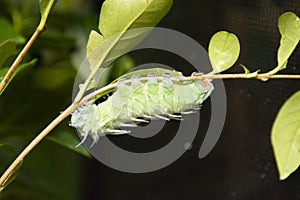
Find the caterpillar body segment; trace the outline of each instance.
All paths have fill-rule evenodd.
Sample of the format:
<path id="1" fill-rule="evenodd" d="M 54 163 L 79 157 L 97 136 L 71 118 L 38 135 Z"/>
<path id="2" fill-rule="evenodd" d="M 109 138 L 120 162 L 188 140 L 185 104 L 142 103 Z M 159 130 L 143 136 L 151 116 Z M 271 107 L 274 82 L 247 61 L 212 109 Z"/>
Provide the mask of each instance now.
<path id="1" fill-rule="evenodd" d="M 209 79 L 186 81 L 179 80 L 184 76 L 179 72 L 157 68 L 142 71 L 142 73 L 135 71 L 125 75 L 118 79 L 118 85 L 114 93 L 105 101 L 99 104 L 85 104 L 72 113 L 71 121 L 70 125 L 76 128 L 84 139 L 89 135 L 93 138 L 94 143 L 98 141 L 99 137 L 108 134 L 126 134 L 130 131 L 120 129 L 123 127 L 132 127 L 141 122 L 148 122 L 148 119 L 160 119 L 169 120 L 170 118 L 182 120 L 180 113 L 187 114 L 190 110 L 197 109 L 209 96 L 213 90 L 213 85 Z M 142 77 L 148 77 L 145 79 Z"/>

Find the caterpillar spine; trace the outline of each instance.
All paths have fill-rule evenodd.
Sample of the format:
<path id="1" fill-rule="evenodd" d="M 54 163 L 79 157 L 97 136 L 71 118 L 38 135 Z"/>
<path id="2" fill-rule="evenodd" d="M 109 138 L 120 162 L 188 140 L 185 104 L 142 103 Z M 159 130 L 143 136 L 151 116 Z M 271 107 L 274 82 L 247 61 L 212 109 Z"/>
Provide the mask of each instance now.
<path id="1" fill-rule="evenodd" d="M 146 81 L 139 80 L 146 74 L 141 74 L 137 71 L 131 73 L 118 80 L 118 84 L 114 93 L 105 101 L 99 104 L 85 104 L 77 109 L 72 114 L 70 126 L 75 127 L 83 138 L 81 144 L 82 144 L 89 134 L 93 140 L 92 145 L 98 141 L 100 136 L 108 134 L 127 134 L 131 131 L 119 129 L 122 127 L 135 127 L 136 123 L 145 122 L 150 122 L 146 119 L 158 119 L 168 120 L 171 118 L 181 120 L 181 115 L 175 114 L 176 113 L 189 114 L 191 109 L 195 110 L 208 98 L 213 90 L 213 85 L 209 79 L 186 81 L 174 81 L 174 77 L 184 77 L 180 72 L 163 69 L 154 69 L 149 70 Z M 162 76 L 164 79 L 158 79 L 157 76 Z M 195 76 L 199 74 L 191 74 Z"/>

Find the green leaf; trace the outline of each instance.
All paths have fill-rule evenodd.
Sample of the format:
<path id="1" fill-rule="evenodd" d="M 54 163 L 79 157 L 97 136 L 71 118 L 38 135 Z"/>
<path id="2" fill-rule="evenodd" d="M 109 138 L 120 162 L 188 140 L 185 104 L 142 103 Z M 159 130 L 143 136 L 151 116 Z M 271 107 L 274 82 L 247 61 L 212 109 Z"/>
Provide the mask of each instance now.
<path id="1" fill-rule="evenodd" d="M 286 68 L 288 61 L 289 58 L 299 42 L 300 38 L 300 21 L 296 14 L 295 14 L 291 12 L 286 12 L 279 17 L 278 24 L 279 29 L 281 36 L 280 45 L 278 49 L 277 58 L 278 65 L 272 70 L 267 73 L 269 74 L 275 74 L 279 71 Z"/>
<path id="2" fill-rule="evenodd" d="M 16 49 L 16 46 L 15 41 L 11 40 L 6 40 L 0 44 L 0 67 L 1 67 L 8 57 L 12 55 Z"/>
<path id="3" fill-rule="evenodd" d="M 100 16 L 99 29 L 104 37 L 107 38 L 125 31 L 131 29 L 143 27 L 152 27 L 156 26 L 159 22 L 166 14 L 170 10 L 173 0 L 107 0 L 103 3 Z"/>
<path id="4" fill-rule="evenodd" d="M 99 22 L 99 29 L 103 35 L 104 39 L 92 32 L 91 38 L 93 41 L 89 42 L 89 48 L 93 47 L 94 51 L 92 52 L 88 51 L 89 55 L 88 60 L 90 64 L 91 76 L 95 74 L 100 67 L 107 67 L 116 59 L 127 52 L 143 39 L 145 35 L 152 29 L 144 27 L 152 27 L 158 24 L 161 19 L 167 14 L 172 4 L 172 0 L 125 0 L 106 0 L 102 6 Z M 101 42 L 101 45 L 97 48 L 94 47 Z M 94 40 L 96 44 L 91 44 Z M 136 30 L 128 31 L 131 29 L 135 29 Z"/>
<path id="5" fill-rule="evenodd" d="M 12 75 L 9 80 L 5 86 L 1 92 L 0 90 L 0 96 L 4 91 L 5 89 L 9 84 L 15 76 L 18 73 L 28 67 L 34 66 L 37 62 L 37 59 L 34 59 L 28 63 L 23 64 L 19 65 Z M 10 68 L 3 68 L 1 69 L 0 70 L 0 81 L 2 81 L 2 80 L 9 69 Z"/>
<path id="6" fill-rule="evenodd" d="M 95 48 L 92 52 L 89 52 L 89 54 L 87 58 L 86 58 L 88 62 L 87 61 L 90 71 L 90 77 L 94 77 L 101 67 L 102 68 L 106 68 L 110 66 L 117 59 L 121 56 L 125 54 L 129 51 L 141 41 L 152 28 L 141 28 L 139 29 L 129 30 L 123 33 L 119 34 L 107 39 L 103 40 L 99 46 Z M 95 77 L 95 80 L 97 80 L 97 77 Z"/>
<path id="7" fill-rule="evenodd" d="M 103 4 L 101 11 L 99 28 L 104 38 L 104 39 L 98 47 L 91 52 L 87 58 L 89 64 L 90 72 L 89 76 L 83 85 L 82 88 L 75 99 L 75 102 L 80 100 L 93 78 L 97 80 L 95 76 L 100 68 L 108 67 L 115 60 L 126 53 L 144 38 L 151 29 L 150 27 L 156 26 L 169 10 L 172 4 L 173 0 L 125 0 L 106 0 Z M 89 47 L 93 46 L 93 44 L 89 43 Z"/>
<path id="8" fill-rule="evenodd" d="M 210 41 L 208 51 L 209 56 L 212 66 L 214 74 L 215 73 L 221 72 L 226 70 L 233 66 L 236 61 L 237 61 L 240 51 L 240 46 L 238 38 L 234 34 L 226 32 L 227 31 L 220 31 L 213 35 L 213 36 Z"/>
<path id="9" fill-rule="evenodd" d="M 15 148 L 10 144 L 0 144 L 0 151 L 4 151 L 8 152 L 13 153 L 15 152 Z"/>
<path id="10" fill-rule="evenodd" d="M 89 36 L 87 47 L 87 51 L 86 54 L 88 57 L 92 51 L 96 49 L 96 47 L 97 47 L 102 43 L 104 39 L 102 35 L 93 30 L 92 30 Z"/>
<path id="11" fill-rule="evenodd" d="M 38 27 L 39 30 L 43 30 L 45 26 L 47 19 L 52 7 L 53 7 L 55 2 L 57 1 L 55 0 L 40 0 L 40 8 L 41 18 L 40 23 Z"/>
<path id="12" fill-rule="evenodd" d="M 6 179 L 2 185 L 0 185 L 0 193 L 12 182 L 14 181 L 20 171 L 21 168 L 23 163 L 23 160 L 21 160 L 21 161 L 16 167 L 10 174 L 7 179 Z"/>
<path id="13" fill-rule="evenodd" d="M 245 65 L 241 64 L 239 65 L 243 68 L 245 75 L 248 75 L 245 77 L 250 78 L 255 78 L 258 74 L 260 70 L 256 70 L 255 72 L 251 72 Z"/>
<path id="14" fill-rule="evenodd" d="M 102 72 L 101 77 L 97 82 L 94 80 L 93 81 L 94 84 L 91 84 L 89 88 L 100 88 L 105 86 L 114 80 L 128 72 L 131 69 L 135 66 L 135 64 L 133 60 L 130 56 L 125 54 L 119 58 L 113 63 L 112 62 L 111 66 L 103 70 L 103 74 Z"/>
<path id="15" fill-rule="evenodd" d="M 249 74 L 250 72 L 250 71 L 245 65 L 241 64 L 240 65 L 243 69 L 245 74 Z"/>
<path id="16" fill-rule="evenodd" d="M 299 42 L 300 36 L 300 22 L 299 18 L 295 14 L 291 12 L 288 12 L 283 14 L 279 17 L 278 24 L 279 30 L 281 35 L 282 35 L 280 43 L 280 46 L 278 50 L 277 61 L 278 59 L 278 71 L 283 69 L 286 68 L 287 63 L 288 59 L 289 58 Z"/>
<path id="17" fill-rule="evenodd" d="M 75 136 L 73 132 L 62 131 L 56 132 L 46 137 L 48 139 L 53 142 L 63 146 L 69 149 L 86 157 L 91 158 L 91 156 L 87 150 L 85 149 L 83 145 L 80 146 L 76 148 L 76 145 L 79 144 L 80 140 L 79 142 L 78 137 Z"/>
<path id="18" fill-rule="evenodd" d="M 97 87 L 97 82 L 93 79 L 88 86 L 87 89 L 88 90 L 92 89 Z M 79 89 L 82 89 L 83 85 L 84 84 L 79 84 Z"/>
<path id="19" fill-rule="evenodd" d="M 286 101 L 280 110 L 274 122 L 271 135 L 271 139 L 280 178 L 280 180 L 286 179 L 289 175 L 297 169 L 300 164 L 300 91 L 296 93 Z"/>
<path id="20" fill-rule="evenodd" d="M 8 20 L 4 18 L 0 18 L 0 25 L 1 29 L 0 34 L 0 43 L 2 43 L 2 42 L 10 39 L 11 40 L 15 41 L 16 44 L 23 44 L 25 42 L 25 38 L 17 32 Z"/>

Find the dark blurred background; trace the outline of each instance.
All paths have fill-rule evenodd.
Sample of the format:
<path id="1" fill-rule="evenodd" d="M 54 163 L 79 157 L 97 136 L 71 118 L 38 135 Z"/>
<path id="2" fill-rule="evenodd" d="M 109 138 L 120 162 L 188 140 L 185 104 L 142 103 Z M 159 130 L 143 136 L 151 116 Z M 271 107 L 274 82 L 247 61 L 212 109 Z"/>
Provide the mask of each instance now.
<path id="1" fill-rule="evenodd" d="M 180 158 L 167 167 L 154 172 L 139 174 L 134 174 L 117 171 L 106 166 L 94 159 L 82 156 L 56 143 L 51 136 L 40 144 L 25 160 L 17 178 L 5 191 L 3 199 L 108 199 L 112 200 L 127 199 L 270 199 L 278 200 L 289 199 L 300 199 L 300 170 L 297 171 L 284 181 L 279 180 L 270 140 L 271 127 L 278 111 L 284 101 L 300 88 L 298 80 L 270 80 L 266 82 L 255 80 L 225 80 L 227 100 L 227 113 L 225 125 L 220 139 L 210 154 L 201 160 L 197 157 L 207 126 L 205 119 L 191 148 Z M 84 49 L 90 29 L 97 30 L 99 13 L 102 1 L 65 0 L 58 3 L 50 16 L 46 32 L 42 34 L 25 59 L 40 58 L 37 65 L 19 74 L 0 99 L 0 141 L 12 143 L 16 151 L 11 152 L 0 152 L 0 171 L 2 172 L 27 143 L 72 101 L 72 88 L 76 72 L 73 67 L 79 66 L 84 56 Z M 281 1 L 277 0 L 204 0 L 200 1 L 192 0 L 181 1 L 177 0 L 169 13 L 162 21 L 159 26 L 179 31 L 191 37 L 207 48 L 210 37 L 217 31 L 224 30 L 234 33 L 238 36 L 241 44 L 241 54 L 235 67 L 225 73 L 238 73 L 243 71 L 239 64 L 243 64 L 253 71 L 260 69 L 264 72 L 276 67 L 276 55 L 280 37 L 277 26 L 278 17 L 288 10 L 300 15 L 300 0 Z M 38 5 L 36 1 L 8 1 L 0 0 L 0 16 L 10 19 L 14 26 L 25 38 L 29 38 L 38 23 L 39 17 Z M 138 151 L 143 151 L 158 148 L 172 139 L 172 128 L 179 125 L 174 122 L 169 122 L 165 132 L 145 141 L 141 144 L 129 136 L 111 139 L 117 144 Z M 194 70 L 184 61 L 165 52 L 146 50 L 132 53 L 131 55 L 136 64 L 154 62 L 177 66 L 187 75 Z M 288 62 L 288 68 L 279 73 L 287 74 L 300 74 L 300 50 L 298 47 Z M 68 126 L 68 119 L 54 130 L 54 134 L 77 135 L 76 131 Z M 210 102 L 205 102 L 201 111 L 201 119 L 210 117 Z"/>

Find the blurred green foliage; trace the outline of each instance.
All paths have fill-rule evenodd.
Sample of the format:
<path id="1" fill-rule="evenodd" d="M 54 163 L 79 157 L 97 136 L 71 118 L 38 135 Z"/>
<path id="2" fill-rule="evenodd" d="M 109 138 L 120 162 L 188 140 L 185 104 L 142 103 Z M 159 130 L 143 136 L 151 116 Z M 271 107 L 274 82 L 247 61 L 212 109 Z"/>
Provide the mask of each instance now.
<path id="1" fill-rule="evenodd" d="M 23 60 L 22 65 L 34 60 L 30 67 L 26 67 L 15 77 L 0 98 L 0 173 L 2 173 L 25 146 L 51 121 L 72 102 L 72 95 L 73 83 L 76 73 L 75 67 L 80 65 L 84 57 L 85 47 L 89 31 L 97 28 L 99 13 L 91 12 L 94 2 L 61 0 L 57 3 L 51 13 L 47 24 L 47 28 L 38 39 Z M 80 180 L 79 171 L 82 155 L 90 156 L 83 148 L 75 149 L 75 145 L 79 143 L 76 130 L 68 127 L 68 120 L 64 121 L 49 137 L 38 146 L 38 150 L 32 152 L 24 162 L 19 174 L 13 183 L 1 193 L 3 199 L 76 199 Z M 7 69 L 12 63 L 18 54 L 37 27 L 40 19 L 39 2 L 30 0 L 0 0 L 0 72 L 2 76 Z M 60 147 L 60 143 L 66 146 L 73 151 Z M 67 146 L 63 141 L 68 140 Z"/>

